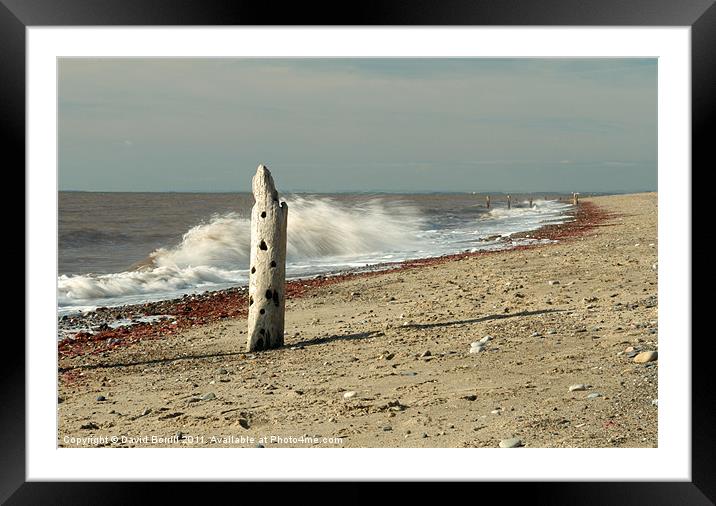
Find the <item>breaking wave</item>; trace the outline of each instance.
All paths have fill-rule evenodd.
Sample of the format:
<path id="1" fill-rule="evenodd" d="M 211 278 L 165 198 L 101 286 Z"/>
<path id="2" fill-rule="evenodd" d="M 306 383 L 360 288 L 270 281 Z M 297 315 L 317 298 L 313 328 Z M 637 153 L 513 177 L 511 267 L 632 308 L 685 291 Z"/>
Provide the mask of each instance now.
<path id="1" fill-rule="evenodd" d="M 235 212 L 214 216 L 207 222 L 195 226 L 186 232 L 178 245 L 156 249 L 135 268 L 124 272 L 109 274 L 63 275 L 58 278 L 58 297 L 60 306 L 99 299 L 152 294 L 175 294 L 191 288 L 199 289 L 246 282 L 250 252 L 250 219 Z M 352 205 L 340 203 L 332 199 L 309 199 L 297 197 L 288 200 L 289 210 L 287 256 L 287 274 L 292 275 L 292 263 L 297 265 L 293 273 L 298 274 L 302 263 L 309 261 L 331 265 L 350 263 L 346 260 L 379 254 L 383 255 L 417 248 L 423 219 L 416 208 L 379 199 L 374 199 Z"/>

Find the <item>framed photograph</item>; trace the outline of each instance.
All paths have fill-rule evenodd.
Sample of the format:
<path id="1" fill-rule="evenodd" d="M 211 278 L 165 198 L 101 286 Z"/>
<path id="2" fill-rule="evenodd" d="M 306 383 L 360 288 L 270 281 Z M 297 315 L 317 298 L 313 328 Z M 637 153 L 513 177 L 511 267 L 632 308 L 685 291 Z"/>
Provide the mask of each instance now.
<path id="1" fill-rule="evenodd" d="M 716 9 L 711 2 L 581 2 L 578 7 L 562 3 L 467 2 L 360 5 L 350 19 L 321 4 L 278 12 L 244 3 L 105 2 L 100 8 L 80 0 L 61 2 L 0 0 L 3 123 L 15 165 L 26 167 L 26 342 L 7 340 L 9 362 L 2 377 L 5 394 L 0 498 L 10 504 L 49 502 L 127 502 L 136 498 L 135 481 L 479 481 L 496 488 L 512 480 L 532 499 L 571 504 L 580 496 L 597 503 L 710 504 L 715 500 L 710 378 L 703 374 L 709 355 L 691 332 L 691 165 L 706 163 L 706 126 L 713 110 Z"/>

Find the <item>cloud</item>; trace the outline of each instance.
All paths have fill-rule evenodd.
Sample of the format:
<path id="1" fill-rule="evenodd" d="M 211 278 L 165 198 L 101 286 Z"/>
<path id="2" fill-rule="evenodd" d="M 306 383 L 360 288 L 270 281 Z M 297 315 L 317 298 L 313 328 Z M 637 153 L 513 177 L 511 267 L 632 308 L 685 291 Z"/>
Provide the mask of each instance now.
<path id="1" fill-rule="evenodd" d="M 481 166 L 524 171 L 559 160 L 608 162 L 605 157 L 639 165 L 656 159 L 656 60 L 420 59 L 288 59 L 198 60 L 64 59 L 59 62 L 59 141 L 60 187 L 68 189 L 161 189 L 172 183 L 174 190 L 241 189 L 249 184 L 238 179 L 237 167 L 253 170 L 259 161 L 285 167 L 312 167 L 299 183 L 317 191 L 343 183 L 346 189 L 358 189 L 345 174 L 358 167 L 383 165 L 384 173 L 399 174 L 401 166 L 441 168 L 442 185 L 459 188 L 470 182 L 470 175 L 445 167 Z M 406 178 L 405 191 L 435 182 Z M 590 170 L 611 167 L 597 162 Z"/>

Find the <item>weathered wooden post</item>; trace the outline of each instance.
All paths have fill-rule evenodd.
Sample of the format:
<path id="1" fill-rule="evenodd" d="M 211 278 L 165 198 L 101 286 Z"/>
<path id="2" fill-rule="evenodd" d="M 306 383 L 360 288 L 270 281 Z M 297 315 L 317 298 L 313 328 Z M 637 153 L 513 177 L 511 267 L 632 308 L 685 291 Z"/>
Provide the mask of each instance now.
<path id="1" fill-rule="evenodd" d="M 511 209 L 511 195 L 508 195 L 507 198 L 507 208 L 510 209 Z"/>
<path id="2" fill-rule="evenodd" d="M 270 171 L 263 165 L 259 165 L 256 173 L 252 180 L 252 187 L 255 200 L 251 216 L 251 237 L 248 328 L 247 351 L 255 351 L 280 347 L 284 342 L 285 297 L 285 269 L 287 234 L 287 204 L 279 201 L 278 194 Z"/>
<path id="3" fill-rule="evenodd" d="M 486 197 L 486 208 L 490 209 L 490 197 L 488 194 Z"/>
<path id="4" fill-rule="evenodd" d="M 530 198 L 529 200 L 529 204 L 530 210 L 533 206 L 533 198 Z"/>
<path id="5" fill-rule="evenodd" d="M 573 194 L 573 205 L 577 206 L 579 202 L 578 194 L 579 193 L 575 192 Z"/>

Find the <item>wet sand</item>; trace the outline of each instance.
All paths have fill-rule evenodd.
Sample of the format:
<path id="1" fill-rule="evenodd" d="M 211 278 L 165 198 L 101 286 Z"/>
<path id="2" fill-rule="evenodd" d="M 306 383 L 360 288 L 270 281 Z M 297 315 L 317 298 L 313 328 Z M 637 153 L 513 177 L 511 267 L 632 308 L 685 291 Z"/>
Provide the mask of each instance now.
<path id="1" fill-rule="evenodd" d="M 245 291 L 238 289 L 158 304 L 146 313 L 174 315 L 172 319 L 63 340 L 59 345 L 59 446 L 179 446 L 476 447 L 516 444 L 528 447 L 655 447 L 657 443 L 657 361 L 634 363 L 639 352 L 657 350 L 657 197 L 656 193 L 583 199 L 576 223 L 542 229 L 536 236 L 559 242 L 494 253 L 465 254 L 404 264 L 388 272 L 337 276 L 289 283 L 285 348 L 249 354 L 243 351 L 246 338 Z M 470 348 L 484 337 L 484 345 Z"/>

